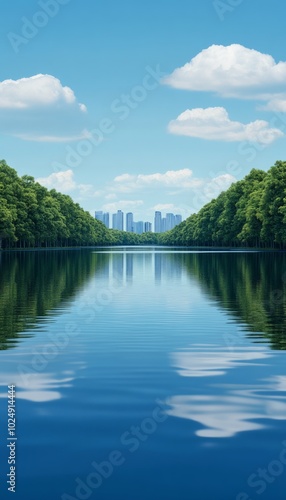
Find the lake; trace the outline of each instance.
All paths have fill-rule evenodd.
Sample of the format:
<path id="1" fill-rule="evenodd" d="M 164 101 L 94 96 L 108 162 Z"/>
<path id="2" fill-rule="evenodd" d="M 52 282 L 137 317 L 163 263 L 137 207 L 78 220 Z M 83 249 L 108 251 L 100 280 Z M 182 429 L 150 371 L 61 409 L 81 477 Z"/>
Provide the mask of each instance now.
<path id="1" fill-rule="evenodd" d="M 84 500 L 89 499 L 105 500 L 285 500 L 286 470 L 286 254 L 268 252 L 212 251 L 158 247 L 120 247 L 78 250 L 1 253 L 0 258 L 0 386 L 0 498 L 11 498 L 11 492 L 7 492 L 8 458 L 13 437 L 8 440 L 7 386 L 16 385 L 16 498 L 27 500 Z"/>

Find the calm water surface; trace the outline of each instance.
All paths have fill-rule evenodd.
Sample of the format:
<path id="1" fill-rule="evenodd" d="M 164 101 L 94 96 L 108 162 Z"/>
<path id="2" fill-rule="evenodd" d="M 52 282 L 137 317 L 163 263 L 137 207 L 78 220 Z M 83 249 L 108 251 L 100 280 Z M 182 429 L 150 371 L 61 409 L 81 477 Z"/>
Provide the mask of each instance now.
<path id="1" fill-rule="evenodd" d="M 286 500 L 286 470 L 286 253 L 204 252 L 163 248 L 135 247 L 76 251 L 12 253 L 0 254 L 0 498 L 11 498 L 12 493 L 7 493 L 7 386 L 13 382 L 17 388 L 17 488 L 14 497 L 25 500 L 148 500 Z"/>

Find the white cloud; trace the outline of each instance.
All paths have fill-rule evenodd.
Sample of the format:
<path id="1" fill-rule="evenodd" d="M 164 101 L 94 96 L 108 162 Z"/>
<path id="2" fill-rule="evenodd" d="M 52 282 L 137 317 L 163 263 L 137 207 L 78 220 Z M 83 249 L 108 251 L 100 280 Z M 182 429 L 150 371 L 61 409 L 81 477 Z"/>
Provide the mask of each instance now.
<path id="1" fill-rule="evenodd" d="M 158 189 L 158 187 L 177 188 L 190 188 L 198 185 L 198 180 L 193 178 L 193 174 L 192 170 L 187 168 L 179 170 L 171 170 L 164 173 L 142 174 L 133 175 L 126 173 L 122 175 L 115 177 L 114 182 L 114 187 L 116 191 L 121 191 L 128 192 L 145 188 L 151 188 Z"/>
<path id="2" fill-rule="evenodd" d="M 19 134 L 14 134 L 14 136 L 24 140 L 26 141 L 43 142 L 50 142 L 57 143 L 70 142 L 79 141 L 83 139 L 87 139 L 91 137 L 91 135 L 87 130 L 83 130 L 81 134 L 72 136 L 55 136 L 51 135 L 51 136 L 46 135 L 44 136 L 32 134 L 27 134 L 23 133 Z"/>
<path id="3" fill-rule="evenodd" d="M 85 113 L 86 111 L 87 113 L 87 109 L 86 105 L 85 105 L 81 103 L 79 103 L 79 107 L 81 111 Z"/>
<path id="4" fill-rule="evenodd" d="M 70 170 L 53 173 L 45 178 L 39 178 L 35 180 L 48 189 L 54 189 L 62 193 L 69 193 L 77 190 L 77 196 L 92 196 L 94 192 L 93 186 L 89 184 L 77 184 L 74 179 L 74 171 Z"/>
<path id="5" fill-rule="evenodd" d="M 233 97 L 248 98 L 252 95 L 267 101 L 270 95 L 264 94 L 267 90 L 275 93 L 280 88 L 284 90 L 286 81 L 286 62 L 278 62 L 277 64 L 272 56 L 243 46 L 238 44 L 233 44 L 228 46 L 218 45 L 213 45 L 202 51 L 189 62 L 182 67 L 178 68 L 170 75 L 163 79 L 163 83 L 167 84 L 175 88 L 196 91 L 210 91 L 215 92 L 224 97 Z"/>
<path id="6" fill-rule="evenodd" d="M 286 94 L 282 95 L 277 96 L 279 95 L 272 97 L 267 104 L 261 108 L 268 111 L 281 112 L 285 113 L 286 111 Z"/>
<path id="7" fill-rule="evenodd" d="M 205 183 L 203 191 L 204 195 L 210 200 L 217 196 L 223 191 L 227 190 L 231 185 L 232 184 L 238 180 L 233 176 L 230 174 L 226 173 L 219 176 L 215 177 L 208 182 Z"/>
<path id="8" fill-rule="evenodd" d="M 55 189 L 61 192 L 68 192 L 72 191 L 76 189 L 76 183 L 74 180 L 74 174 L 72 170 L 65 171 L 61 171 L 56 173 L 52 173 L 52 174 L 45 178 L 39 178 L 35 180 L 45 187 L 49 189 Z"/>
<path id="9" fill-rule="evenodd" d="M 205 204 L 209 202 L 223 191 L 227 189 L 237 179 L 228 173 L 223 171 L 218 172 L 216 176 L 212 171 L 208 177 L 195 177 L 192 170 L 188 168 L 166 171 L 147 174 L 136 174 L 132 175 L 128 172 L 117 176 L 108 184 L 101 189 L 93 193 L 93 197 L 97 197 L 97 205 L 96 209 L 105 211 L 114 212 L 120 209 L 124 211 L 135 211 L 141 218 L 152 217 L 155 211 L 159 210 L 164 213 L 170 212 L 182 215 L 183 219 L 196 212 Z M 140 203 L 144 202 L 144 205 L 138 206 L 138 199 L 140 195 Z"/>
<path id="10" fill-rule="evenodd" d="M 88 184 L 82 184 L 76 181 L 74 170 L 70 169 L 65 171 L 55 172 L 46 177 L 35 179 L 48 189 L 55 189 L 60 192 L 71 194 L 74 200 L 80 204 L 89 203 L 93 200 L 91 214 L 96 210 L 103 210 L 114 214 L 118 210 L 125 212 L 131 211 L 141 220 L 152 219 L 154 212 L 158 210 L 164 213 L 170 212 L 182 215 L 184 219 L 201 208 L 205 204 L 229 187 L 236 179 L 228 173 L 220 172 L 215 177 L 213 173 L 207 178 L 197 178 L 193 176 L 192 170 L 188 169 L 151 174 L 147 176 L 140 174 L 133 176 L 127 173 L 116 177 L 110 184 L 101 187 Z M 148 182 L 134 183 L 135 179 L 148 177 Z M 150 178 L 155 180 L 154 189 L 151 189 Z M 125 197 L 121 196 L 124 185 L 127 193 Z M 96 206 L 93 205 L 96 199 Z M 164 182 L 159 182 L 162 178 Z M 169 181 L 171 177 L 171 187 Z M 176 189 L 173 188 L 176 183 Z"/>
<path id="11" fill-rule="evenodd" d="M 263 144 L 269 144 L 280 137 L 284 136 L 283 132 L 276 128 L 271 128 L 268 122 L 261 120 L 257 120 L 251 123 L 245 124 L 235 121 L 231 121 L 227 112 L 224 107 L 214 107 L 212 108 L 197 108 L 183 112 L 176 120 L 171 121 L 168 127 L 169 132 L 173 134 L 199 138 L 210 140 L 217 140 L 230 142 L 239 141 L 245 141 L 255 142 Z"/>
<path id="12" fill-rule="evenodd" d="M 0 108 L 11 109 L 25 109 L 37 107 L 44 107 L 59 104 L 63 104 L 70 105 L 76 103 L 76 98 L 74 93 L 71 88 L 62 85 L 60 80 L 50 75 L 37 74 L 31 77 L 18 79 L 19 80 L 6 80 L 0 83 Z M 86 111 L 86 106 L 79 104 L 80 111 Z"/>
<path id="13" fill-rule="evenodd" d="M 69 87 L 63 86 L 59 79 L 51 75 L 38 74 L 33 76 L 16 80 L 7 80 L 0 82 L 0 132 L 26 141 L 47 142 L 69 142 L 90 137 L 91 134 L 86 130 L 89 126 L 86 106 L 78 102 L 73 90 Z"/>

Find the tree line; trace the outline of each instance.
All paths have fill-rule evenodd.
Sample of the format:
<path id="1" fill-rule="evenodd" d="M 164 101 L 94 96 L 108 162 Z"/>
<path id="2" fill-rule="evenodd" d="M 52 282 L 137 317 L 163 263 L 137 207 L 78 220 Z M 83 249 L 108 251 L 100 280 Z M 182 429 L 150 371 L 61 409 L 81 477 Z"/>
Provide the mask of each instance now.
<path id="1" fill-rule="evenodd" d="M 172 230 L 162 234 L 146 233 L 141 235 L 108 229 L 99 221 L 73 201 L 70 196 L 59 193 L 55 189 L 49 190 L 35 181 L 33 177 L 26 175 L 20 177 L 3 159 L 0 163 L 0 248 L 25 248 L 91 246 L 106 245 L 143 245 L 151 244 L 189 246 L 222 246 L 270 248 L 284 248 L 286 244 L 286 162 L 278 161 L 267 172 L 254 168 L 243 180 L 233 183 L 229 188 L 203 207 L 198 213 L 192 215 L 185 221 Z"/>
<path id="2" fill-rule="evenodd" d="M 192 215 L 178 226 L 172 230 L 160 236 L 160 243 L 168 245 L 207 246 L 223 246 L 269 248 L 285 248 L 286 244 L 286 162 L 278 161 L 267 172 L 254 168 L 243 180 L 233 183 L 228 190 L 221 193 L 218 197 L 207 204 L 197 213 Z"/>
<path id="3" fill-rule="evenodd" d="M 59 193 L 55 189 L 49 190 L 37 182 L 33 177 L 26 175 L 19 177 L 14 169 L 7 165 L 6 160 L 0 160 L 0 248 L 6 249 L 15 248 L 37 248 L 91 246 L 108 245 L 135 245 L 153 243 L 157 242 L 156 234 L 148 233 L 141 235 L 108 229 L 99 221 L 73 201 L 70 196 Z"/>
<path id="4" fill-rule="evenodd" d="M 55 189 L 49 190 L 35 181 L 33 177 L 26 175 L 19 177 L 16 171 L 9 167 L 3 159 L 0 163 L 0 247 L 5 248 L 57 247 L 82 246 L 116 243 L 116 238 L 99 222 L 92 217 L 90 213 L 85 211 L 67 195 L 59 193 Z"/>

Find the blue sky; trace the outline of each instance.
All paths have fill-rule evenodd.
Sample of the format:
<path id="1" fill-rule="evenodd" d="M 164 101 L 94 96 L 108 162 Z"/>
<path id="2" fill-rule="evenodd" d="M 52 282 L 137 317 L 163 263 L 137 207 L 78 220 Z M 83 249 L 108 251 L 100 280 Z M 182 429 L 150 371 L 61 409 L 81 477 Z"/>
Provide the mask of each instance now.
<path id="1" fill-rule="evenodd" d="M 286 74 L 285 23 L 286 7 L 281 0 L 206 0 L 106 1 L 80 0 L 14 0 L 1 6 L 0 125 L 1 156 L 21 175 L 30 174 L 47 186 L 68 193 L 87 210 L 134 211 L 136 219 L 152 220 L 155 209 L 180 213 L 186 218 L 235 180 L 242 178 L 253 168 L 267 169 L 278 159 L 285 160 L 286 130 Z"/>

